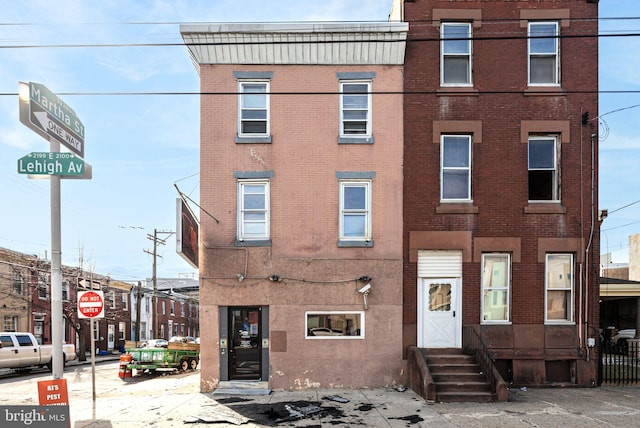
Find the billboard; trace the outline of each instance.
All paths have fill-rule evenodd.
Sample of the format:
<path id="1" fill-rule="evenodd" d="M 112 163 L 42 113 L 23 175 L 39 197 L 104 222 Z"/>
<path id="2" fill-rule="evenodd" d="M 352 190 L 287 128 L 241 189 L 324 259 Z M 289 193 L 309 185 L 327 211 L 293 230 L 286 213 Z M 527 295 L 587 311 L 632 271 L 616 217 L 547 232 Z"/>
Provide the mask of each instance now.
<path id="1" fill-rule="evenodd" d="M 182 198 L 177 198 L 176 203 L 177 210 L 176 233 L 176 251 L 191 265 L 195 268 L 198 269 L 199 245 L 199 224 L 190 208 Z"/>

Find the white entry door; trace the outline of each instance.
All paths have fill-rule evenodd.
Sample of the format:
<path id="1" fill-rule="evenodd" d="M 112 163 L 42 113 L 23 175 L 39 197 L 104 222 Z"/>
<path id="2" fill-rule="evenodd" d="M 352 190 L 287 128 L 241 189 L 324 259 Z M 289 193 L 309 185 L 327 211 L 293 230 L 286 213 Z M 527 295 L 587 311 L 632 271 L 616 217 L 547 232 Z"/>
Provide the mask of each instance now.
<path id="1" fill-rule="evenodd" d="M 461 282 L 459 278 L 421 278 L 418 296 L 419 300 L 418 323 L 418 347 L 437 348 L 462 348 L 462 322 L 460 288 Z"/>

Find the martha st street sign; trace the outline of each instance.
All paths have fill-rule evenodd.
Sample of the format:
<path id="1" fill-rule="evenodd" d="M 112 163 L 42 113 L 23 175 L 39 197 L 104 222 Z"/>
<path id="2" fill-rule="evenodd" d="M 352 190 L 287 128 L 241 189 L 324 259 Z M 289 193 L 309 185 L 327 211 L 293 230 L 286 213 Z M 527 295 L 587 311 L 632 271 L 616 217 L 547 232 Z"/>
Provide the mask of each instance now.
<path id="1" fill-rule="evenodd" d="M 85 128 L 73 109 L 61 99 L 42 84 L 31 82 L 27 83 L 19 82 L 20 121 L 45 139 L 58 142 L 80 157 L 84 158 L 84 150 Z"/>
<path id="2" fill-rule="evenodd" d="M 18 160 L 18 173 L 22 174 L 39 175 L 50 175 L 79 176 L 85 174 L 85 161 L 71 153 L 51 152 L 33 152 Z"/>

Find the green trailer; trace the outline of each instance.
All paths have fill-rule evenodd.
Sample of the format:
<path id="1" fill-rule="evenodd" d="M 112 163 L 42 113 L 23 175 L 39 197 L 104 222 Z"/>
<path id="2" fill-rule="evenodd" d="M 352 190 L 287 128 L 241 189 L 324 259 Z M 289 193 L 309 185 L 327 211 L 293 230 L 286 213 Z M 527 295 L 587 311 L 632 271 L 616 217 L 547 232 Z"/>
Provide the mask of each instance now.
<path id="1" fill-rule="evenodd" d="M 130 361 L 126 362 L 126 370 L 131 371 L 132 369 L 154 371 L 195 370 L 199 363 L 199 344 L 169 343 L 168 348 L 127 348 L 125 353 L 131 356 Z"/>

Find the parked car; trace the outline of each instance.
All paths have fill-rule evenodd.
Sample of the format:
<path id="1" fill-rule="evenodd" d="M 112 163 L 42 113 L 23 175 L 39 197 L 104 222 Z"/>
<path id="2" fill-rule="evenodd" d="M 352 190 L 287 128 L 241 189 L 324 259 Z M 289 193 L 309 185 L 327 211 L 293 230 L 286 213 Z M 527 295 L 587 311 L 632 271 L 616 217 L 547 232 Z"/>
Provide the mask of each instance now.
<path id="1" fill-rule="evenodd" d="M 194 344 L 197 343 L 195 337 L 187 336 L 174 336 L 169 339 L 170 344 L 171 343 L 190 343 Z"/>
<path id="2" fill-rule="evenodd" d="M 636 337 L 636 329 L 624 329 L 619 331 L 613 338 L 613 348 L 617 353 L 626 355 L 628 352 L 628 339 L 632 339 Z"/>
<path id="3" fill-rule="evenodd" d="M 0 368 L 7 368 L 19 371 L 28 371 L 36 367 L 48 367 L 51 371 L 53 349 L 53 345 L 40 345 L 32 333 L 24 332 L 0 332 Z M 71 344 L 63 344 L 63 362 L 73 361 L 76 357 L 75 345 Z"/>
<path id="4" fill-rule="evenodd" d="M 143 343 L 139 346 L 142 348 L 167 348 L 168 346 L 168 341 L 165 339 L 151 339 Z"/>

